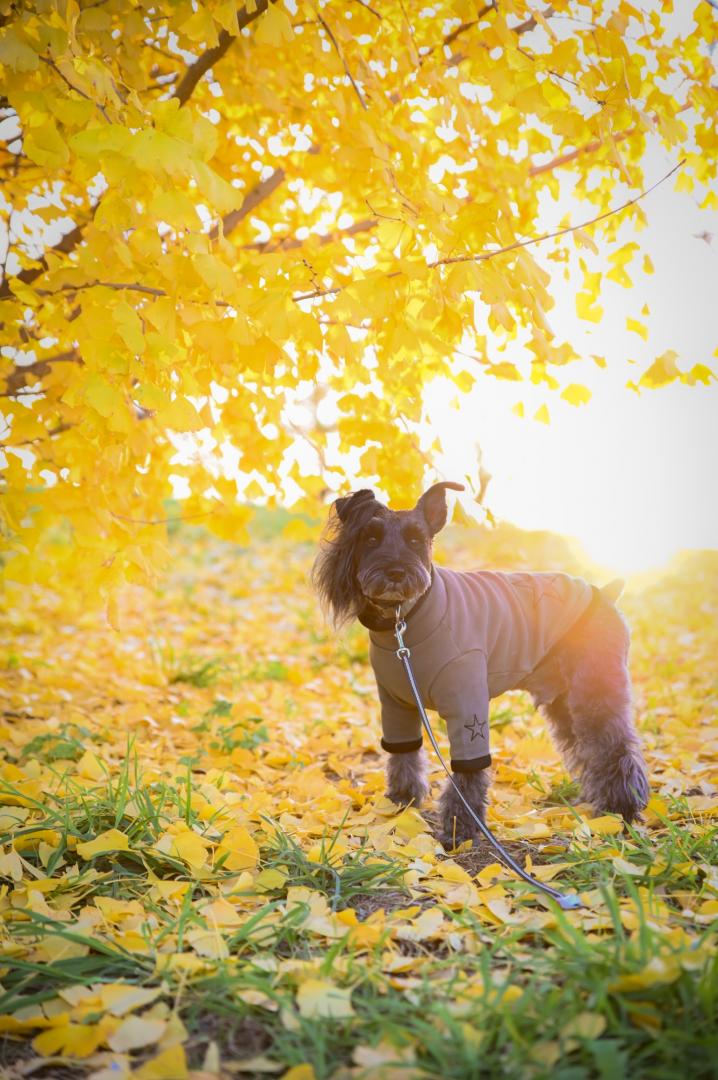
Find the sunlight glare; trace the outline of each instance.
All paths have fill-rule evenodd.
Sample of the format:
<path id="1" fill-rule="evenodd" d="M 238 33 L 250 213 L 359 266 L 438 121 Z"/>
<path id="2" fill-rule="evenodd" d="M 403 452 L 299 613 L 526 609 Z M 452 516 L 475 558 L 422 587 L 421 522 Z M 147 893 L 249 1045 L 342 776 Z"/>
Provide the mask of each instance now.
<path id="1" fill-rule="evenodd" d="M 551 426 L 515 416 L 510 409 L 517 400 L 524 400 L 529 418 L 543 397 L 535 387 L 486 379 L 455 408 L 457 390 L 447 381 L 435 381 L 428 392 L 426 437 L 439 438 L 444 451 L 436 463 L 445 479 L 464 481 L 467 475 L 476 478 L 480 451 L 492 477 L 485 502 L 495 516 L 527 529 L 546 529 L 577 538 L 590 558 L 610 572 L 623 575 L 662 567 L 681 549 L 718 546 L 716 516 L 704 480 L 710 459 L 715 459 L 717 390 L 713 387 L 699 390 L 681 385 L 640 395 L 612 390 L 606 371 L 593 378 L 594 398 L 588 408 L 578 409 L 557 399 L 551 400 Z M 461 503 L 471 505 L 470 495 Z"/>

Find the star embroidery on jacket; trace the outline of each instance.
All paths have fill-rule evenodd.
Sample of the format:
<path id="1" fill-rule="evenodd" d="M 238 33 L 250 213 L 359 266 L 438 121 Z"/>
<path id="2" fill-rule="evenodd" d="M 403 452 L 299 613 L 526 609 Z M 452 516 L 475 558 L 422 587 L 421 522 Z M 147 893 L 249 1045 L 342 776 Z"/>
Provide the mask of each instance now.
<path id="1" fill-rule="evenodd" d="M 546 597 L 560 602 L 562 598 L 555 585 L 557 575 L 538 575 L 516 573 L 511 575 L 513 585 L 517 588 L 527 589 L 532 593 L 534 608 L 538 607 L 541 601 Z"/>
<path id="2" fill-rule="evenodd" d="M 470 741 L 473 742 L 476 737 L 480 737 L 485 738 L 487 733 L 487 720 L 479 720 L 477 715 L 475 713 L 471 724 L 463 724 L 464 728 L 470 732 Z"/>

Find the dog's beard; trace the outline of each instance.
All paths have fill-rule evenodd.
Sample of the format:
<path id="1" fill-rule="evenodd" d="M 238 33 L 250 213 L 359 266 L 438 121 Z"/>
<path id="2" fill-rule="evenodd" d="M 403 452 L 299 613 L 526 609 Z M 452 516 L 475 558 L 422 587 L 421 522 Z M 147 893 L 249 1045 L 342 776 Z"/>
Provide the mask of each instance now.
<path id="1" fill-rule="evenodd" d="M 357 579 L 363 597 L 377 607 L 389 607 L 400 603 L 415 602 L 426 592 L 431 583 L 430 572 L 422 565 L 417 565 L 408 571 L 403 581 L 399 582 L 388 581 L 379 567 L 358 572 Z"/>

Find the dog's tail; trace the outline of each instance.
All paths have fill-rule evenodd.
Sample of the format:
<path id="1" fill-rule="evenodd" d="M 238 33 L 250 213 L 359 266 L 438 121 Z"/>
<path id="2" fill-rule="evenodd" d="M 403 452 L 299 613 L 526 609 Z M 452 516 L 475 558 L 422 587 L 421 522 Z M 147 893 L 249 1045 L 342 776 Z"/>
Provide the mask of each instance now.
<path id="1" fill-rule="evenodd" d="M 610 582 L 599 589 L 601 593 L 609 602 L 615 603 L 621 595 L 625 587 L 625 579 L 617 578 L 610 581 Z"/>

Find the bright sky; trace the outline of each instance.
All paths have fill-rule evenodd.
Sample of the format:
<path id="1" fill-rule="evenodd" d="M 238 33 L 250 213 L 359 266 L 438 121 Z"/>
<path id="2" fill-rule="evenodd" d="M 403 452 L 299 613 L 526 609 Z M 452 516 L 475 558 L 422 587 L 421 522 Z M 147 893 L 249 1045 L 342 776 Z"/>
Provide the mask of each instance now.
<path id="1" fill-rule="evenodd" d="M 603 320 L 596 325 L 577 319 L 574 299 L 582 278 L 567 284 L 555 270 L 552 291 L 558 304 L 548 316 L 557 335 L 584 351 L 606 357 L 607 369 L 576 363 L 554 372 L 564 384 L 576 382 L 588 384 L 594 395 L 588 406 L 573 407 L 545 388 L 484 377 L 456 411 L 449 403 L 457 395 L 447 386 L 434 386 L 426 403 L 447 452 L 440 466 L 448 479 L 473 467 L 475 444 L 482 445 L 485 466 L 493 475 L 487 499 L 494 514 L 527 528 L 546 528 L 576 536 L 595 560 L 624 573 L 659 566 L 681 548 L 718 547 L 717 469 L 718 457 L 718 384 L 688 386 L 679 383 L 639 394 L 626 389 L 664 350 L 675 348 L 682 371 L 700 362 L 714 367 L 718 337 L 718 213 L 701 211 L 691 195 L 674 191 L 674 177 L 643 201 L 649 227 L 640 232 L 622 228 L 621 242 L 636 240 L 642 249 L 629 272 L 636 286 L 629 290 L 604 279 Z M 574 223 L 586 216 L 586 209 L 562 202 L 546 212 L 537 232 L 556 224 L 568 208 Z M 665 174 L 673 163 L 656 147 L 645 166 L 649 183 Z M 645 300 L 651 312 L 642 319 L 650 330 L 647 342 L 626 328 L 626 315 L 638 316 Z M 550 408 L 551 426 L 530 419 L 543 402 Z M 643 251 L 651 256 L 656 273 L 645 276 L 640 269 Z M 518 400 L 525 402 L 526 420 L 515 416 L 511 410 Z M 500 359 L 513 359 L 510 347 Z M 614 248 L 601 246 L 606 257 Z"/>

